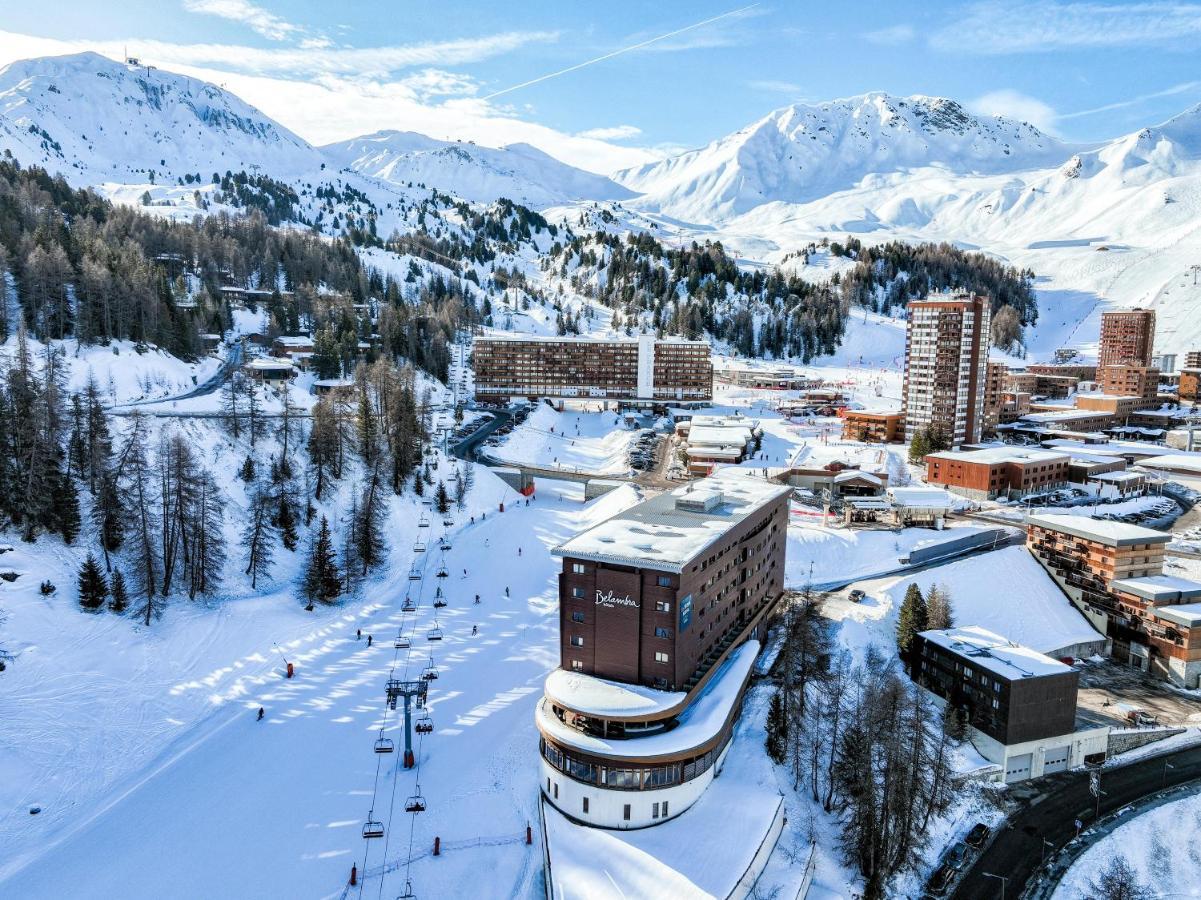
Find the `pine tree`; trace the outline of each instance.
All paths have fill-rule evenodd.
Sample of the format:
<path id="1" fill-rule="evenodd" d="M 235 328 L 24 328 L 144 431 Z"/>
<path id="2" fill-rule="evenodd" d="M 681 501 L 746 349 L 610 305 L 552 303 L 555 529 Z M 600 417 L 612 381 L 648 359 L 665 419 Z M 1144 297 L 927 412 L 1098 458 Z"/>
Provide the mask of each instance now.
<path id="1" fill-rule="evenodd" d="M 278 528 L 282 545 L 289 551 L 294 551 L 297 545 L 298 539 L 296 527 L 296 517 L 294 509 L 294 504 L 290 496 L 290 491 L 282 486 L 278 493 L 279 499 L 275 523 Z"/>
<path id="2" fill-rule="evenodd" d="M 1117 853 L 1111 857 L 1099 874 L 1090 884 L 1090 896 L 1099 900 L 1146 900 L 1157 895 L 1140 882 L 1135 871 L 1123 854 Z"/>
<path id="3" fill-rule="evenodd" d="M 109 593 L 109 589 L 98 563 L 93 554 L 89 552 L 79 571 L 78 578 L 79 601 L 82 608 L 91 611 L 97 611 L 102 609 Z"/>
<path id="4" fill-rule="evenodd" d="M 928 613 L 926 601 L 915 581 L 908 587 L 898 615 L 897 630 L 897 646 L 901 653 L 907 655 L 913 646 L 915 635 L 928 629 Z"/>
<path id="5" fill-rule="evenodd" d="M 420 472 L 417 472 L 414 476 L 414 482 L 413 484 L 414 494 L 419 497 L 424 496 L 425 490 L 425 483 Z"/>
<path id="6" fill-rule="evenodd" d="M 944 630 L 954 627 L 951 600 L 949 593 L 945 587 L 936 583 L 930 586 L 926 595 L 927 617 L 927 628 L 933 630 Z"/>
<path id="7" fill-rule="evenodd" d="M 385 512 L 385 503 L 380 490 L 379 477 L 372 472 L 362 492 L 358 507 L 358 520 L 355 527 L 356 541 L 356 558 L 361 567 L 360 574 L 364 576 L 376 565 L 382 561 L 386 548 L 383 525 Z"/>
<path id="8" fill-rule="evenodd" d="M 256 467 L 252 455 L 247 455 L 239 471 L 239 476 L 245 483 L 249 484 L 254 481 L 256 474 Z"/>
<path id="9" fill-rule="evenodd" d="M 915 432 L 912 439 L 909 447 L 908 456 L 909 462 L 913 464 L 920 464 L 925 458 L 930 451 L 925 431 L 921 430 Z"/>
<path id="10" fill-rule="evenodd" d="M 246 549 L 247 563 L 245 574 L 250 575 L 252 580 L 252 589 L 257 589 L 258 580 L 269 576 L 273 560 L 273 544 L 275 537 L 274 528 L 271 522 L 271 495 L 262 485 L 256 484 L 251 489 L 250 504 L 247 523 L 243 531 L 243 543 Z"/>
<path id="11" fill-rule="evenodd" d="M 302 584 L 302 594 L 308 601 L 307 609 L 312 610 L 314 602 L 331 603 L 341 594 L 342 586 L 334 550 L 331 532 L 326 517 L 322 516 L 317 535 L 313 540 L 309 558 Z"/>
<path id="12" fill-rule="evenodd" d="M 787 753 L 788 724 L 783 693 L 777 690 L 772 696 L 769 707 L 766 723 L 766 750 L 770 758 L 778 764 L 784 763 Z"/>
<path id="13" fill-rule="evenodd" d="M 69 545 L 73 543 L 79 532 L 81 525 L 81 514 L 78 493 L 75 482 L 66 474 L 58 476 L 53 494 L 54 509 L 57 522 L 57 528 L 65 543 Z"/>
<path id="14" fill-rule="evenodd" d="M 121 571 L 118 569 L 113 571 L 111 578 L 111 593 L 110 608 L 112 612 L 120 614 L 125 612 L 128 607 L 128 597 L 124 577 Z"/>
<path id="15" fill-rule="evenodd" d="M 125 510 L 121 500 L 117 475 L 113 470 L 105 469 L 99 476 L 93 500 L 92 519 L 104 557 L 106 570 L 112 571 L 110 554 L 120 550 L 124 541 L 126 522 Z"/>
<path id="16" fill-rule="evenodd" d="M 439 479 L 435 495 L 435 507 L 439 513 L 444 515 L 449 512 L 451 505 L 451 500 L 443 481 Z"/>

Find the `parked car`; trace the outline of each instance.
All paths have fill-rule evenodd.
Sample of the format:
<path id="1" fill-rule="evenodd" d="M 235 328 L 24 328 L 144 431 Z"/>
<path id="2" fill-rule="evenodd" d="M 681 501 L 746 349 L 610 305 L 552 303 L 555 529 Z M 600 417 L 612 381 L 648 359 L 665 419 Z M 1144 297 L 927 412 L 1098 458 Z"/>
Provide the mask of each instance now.
<path id="1" fill-rule="evenodd" d="M 957 871 L 961 869 L 965 863 L 969 852 L 966 844 L 961 842 L 953 847 L 948 852 L 944 858 L 944 865 L 948 866 Z"/>
<path id="2" fill-rule="evenodd" d="M 956 875 L 956 870 L 943 863 L 934 873 L 931 877 L 929 883 L 929 889 L 931 893 L 937 896 L 943 894 Z"/>
<path id="3" fill-rule="evenodd" d="M 860 589 L 852 589 L 848 595 L 848 599 L 852 602 L 858 603 L 865 599 L 865 592 Z"/>
<path id="4" fill-rule="evenodd" d="M 963 842 L 970 847 L 978 849 L 982 847 L 989 836 L 991 832 L 990 828 L 983 823 L 977 823 L 969 832 Z"/>

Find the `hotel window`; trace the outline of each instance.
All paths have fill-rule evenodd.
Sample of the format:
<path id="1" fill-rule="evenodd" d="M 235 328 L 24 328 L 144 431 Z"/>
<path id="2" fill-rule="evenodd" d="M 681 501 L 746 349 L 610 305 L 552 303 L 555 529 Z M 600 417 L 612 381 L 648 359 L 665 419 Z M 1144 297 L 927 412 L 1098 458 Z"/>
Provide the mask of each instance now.
<path id="1" fill-rule="evenodd" d="M 583 670 L 583 663 L 578 660 L 571 660 L 571 666 L 573 670 Z"/>
<path id="2" fill-rule="evenodd" d="M 662 801 L 662 816 L 667 818 L 668 812 L 668 801 Z"/>
<path id="3" fill-rule="evenodd" d="M 671 605 L 669 601 L 656 601 L 655 606 L 655 611 L 663 613 L 670 613 L 671 609 Z"/>
<path id="4" fill-rule="evenodd" d="M 571 590 L 571 594 L 573 598 L 580 599 L 584 598 L 584 589 L 579 587 L 573 587 Z"/>
<path id="5" fill-rule="evenodd" d="M 575 574 L 585 574 L 587 570 L 585 565 L 580 563 L 572 563 L 572 572 Z"/>
<path id="6" fill-rule="evenodd" d="M 623 818 L 625 821 L 629 821 L 631 817 L 631 804 L 624 804 L 623 809 Z"/>
<path id="7" fill-rule="evenodd" d="M 652 818 L 657 819 L 659 818 L 660 810 L 660 802 L 654 802 L 652 806 Z"/>
<path id="8" fill-rule="evenodd" d="M 582 800 L 582 810 L 584 814 L 589 814 L 589 798 L 585 796 Z"/>
<path id="9" fill-rule="evenodd" d="M 574 635 L 570 639 L 571 646 L 578 647 L 584 647 L 584 640 L 582 636 Z"/>
<path id="10" fill-rule="evenodd" d="M 667 663 L 669 660 L 669 655 L 666 653 L 657 651 L 655 654 L 655 661 L 659 663 Z"/>
<path id="11" fill-rule="evenodd" d="M 658 575 L 657 582 L 658 586 L 665 587 L 672 587 L 672 577 L 664 575 Z"/>
<path id="12" fill-rule="evenodd" d="M 585 616 L 583 612 L 576 611 L 572 613 L 572 622 L 583 624 L 585 621 Z"/>
<path id="13" fill-rule="evenodd" d="M 659 627 L 655 627 L 655 637 L 660 638 L 671 638 L 671 631 L 669 628 Z"/>

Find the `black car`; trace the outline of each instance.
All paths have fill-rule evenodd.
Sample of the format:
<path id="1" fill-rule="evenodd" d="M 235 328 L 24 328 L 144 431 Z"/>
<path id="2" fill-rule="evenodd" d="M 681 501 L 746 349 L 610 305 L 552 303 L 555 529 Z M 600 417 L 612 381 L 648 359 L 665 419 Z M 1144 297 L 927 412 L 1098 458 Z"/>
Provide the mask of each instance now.
<path id="1" fill-rule="evenodd" d="M 928 886 L 930 893 L 936 895 L 941 895 L 947 888 L 955 877 L 956 873 L 955 869 L 946 864 L 942 864 L 934 873 L 931 877 Z"/>
<path id="2" fill-rule="evenodd" d="M 969 832 L 965 838 L 964 843 L 971 847 L 978 849 L 983 846 L 991 832 L 990 828 L 983 823 L 977 823 Z"/>
<path id="3" fill-rule="evenodd" d="M 968 847 L 963 843 L 959 843 L 952 848 L 946 855 L 944 859 L 944 865 L 948 866 L 956 871 L 960 870 L 966 862 L 968 853 Z"/>

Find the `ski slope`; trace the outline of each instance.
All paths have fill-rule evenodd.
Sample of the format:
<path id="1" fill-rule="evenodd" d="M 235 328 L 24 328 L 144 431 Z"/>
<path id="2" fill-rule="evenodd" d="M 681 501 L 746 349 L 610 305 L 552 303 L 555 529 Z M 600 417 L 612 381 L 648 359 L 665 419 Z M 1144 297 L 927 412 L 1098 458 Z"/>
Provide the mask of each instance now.
<path id="1" fill-rule="evenodd" d="M 85 802 L 25 819 L 5 838 L 7 863 L 0 871 L 0 896 L 23 898 L 340 896 L 353 864 L 368 874 L 365 890 L 348 896 L 396 896 L 404 886 L 404 868 L 378 876 L 379 866 L 415 857 L 409 876 L 422 896 L 530 897 L 541 866 L 540 850 L 524 844 L 525 826 L 536 822 L 537 739 L 532 712 L 546 674 L 558 661 L 556 562 L 548 549 L 579 529 L 635 501 L 634 489 L 626 487 L 584 506 L 581 485 L 544 482 L 528 506 L 481 469 L 476 524 L 460 522 L 444 560 L 451 577 L 435 578 L 440 554 L 426 552 L 417 613 L 401 614 L 413 546 L 395 544 L 385 577 L 371 584 L 364 602 L 329 612 L 285 648 L 298 673 L 287 681 L 268 635 L 295 628 L 296 604 L 281 600 L 273 620 L 257 621 L 252 653 L 223 654 L 220 642 L 205 641 L 187 666 L 199 674 L 155 695 L 164 685 L 126 685 L 152 740 L 156 722 L 183 698 L 201 711 L 196 722 L 164 745 L 148 766 L 129 773 L 111 792 L 87 791 L 95 760 L 64 755 L 59 779 L 79 781 Z M 377 756 L 371 749 L 381 727 L 401 746 L 396 713 L 384 716 L 384 682 L 391 671 L 416 677 L 432 653 L 441 676 L 431 684 L 429 708 L 436 730 L 419 744 L 418 770 L 396 772 L 401 753 Z M 110 725 L 82 704 L 55 731 L 103 735 Z M 63 669 L 56 690 L 87 681 L 97 656 L 84 654 L 82 671 L 73 671 L 69 649 L 54 660 Z M 441 643 L 424 640 L 435 617 L 431 602 L 440 583 L 450 601 L 437 617 L 446 635 Z M 387 838 L 365 843 L 359 832 L 374 801 L 375 815 L 387 825 Z M 419 778 L 429 811 L 415 817 L 401 811 Z M 400 628 L 413 636 L 411 651 L 395 651 L 391 640 Z M 442 838 L 443 856 L 429 857 L 435 835 Z M 510 505 L 503 515 L 494 504 L 504 497 Z M 261 704 L 268 714 L 260 723 L 253 713 Z M 237 614 L 208 610 L 204 619 Z M 122 720 L 118 727 L 137 731 L 137 723 Z M 36 697 L 16 697 L 10 701 L 37 703 Z"/>

